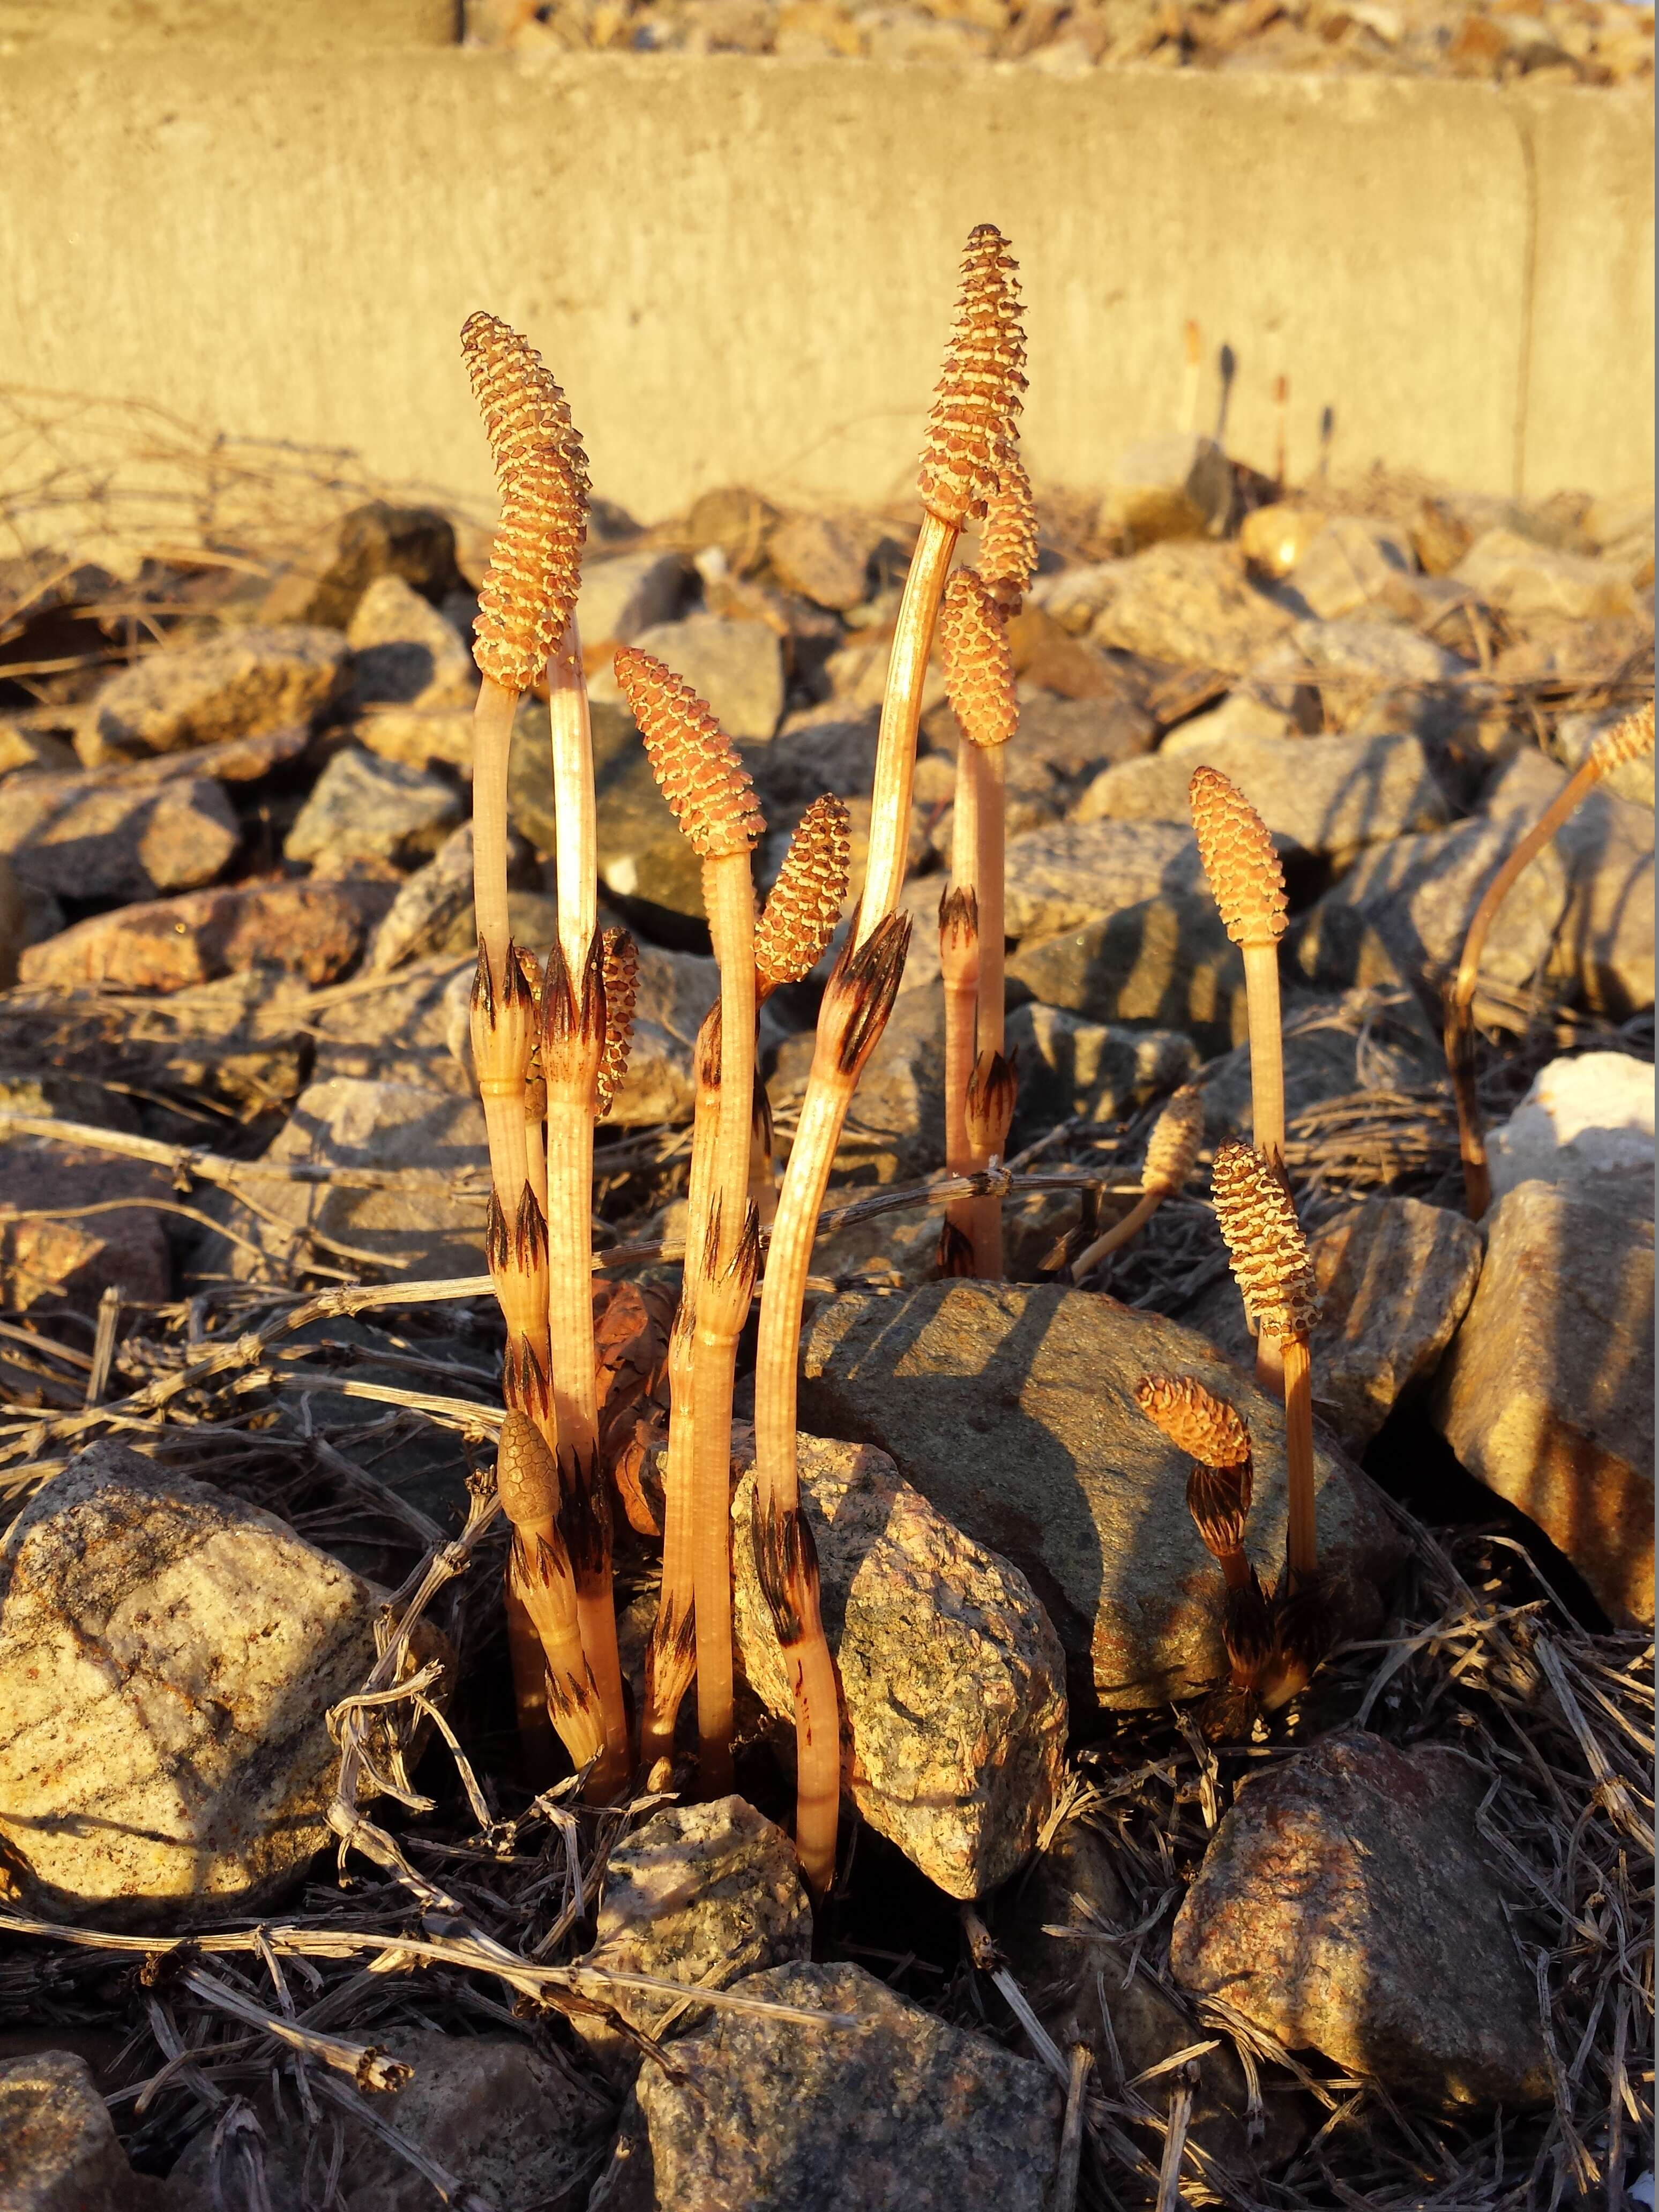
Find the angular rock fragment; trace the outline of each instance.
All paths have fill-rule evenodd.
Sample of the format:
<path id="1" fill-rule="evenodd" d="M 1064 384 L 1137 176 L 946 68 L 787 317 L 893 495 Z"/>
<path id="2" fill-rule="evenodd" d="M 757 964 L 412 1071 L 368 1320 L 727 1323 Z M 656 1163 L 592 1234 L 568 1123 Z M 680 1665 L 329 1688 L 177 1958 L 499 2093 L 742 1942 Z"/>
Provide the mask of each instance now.
<path id="1" fill-rule="evenodd" d="M 694 687 L 707 702 L 728 736 L 738 741 L 760 742 L 771 738 L 783 710 L 784 683 L 781 642 L 775 633 L 764 623 L 700 612 L 680 621 L 657 624 L 641 632 L 632 642 L 660 659 Z M 589 678 L 594 699 L 615 702 L 620 696 L 612 672 L 600 668 Z"/>
<path id="2" fill-rule="evenodd" d="M 477 695 L 479 677 L 469 646 L 446 617 L 401 578 L 387 574 L 370 583 L 353 612 L 347 635 L 351 651 L 350 686 L 353 702 L 360 708 L 374 702 L 387 702 L 425 710 L 466 708 Z"/>
<path id="3" fill-rule="evenodd" d="M 33 987 L 101 987 L 137 992 L 170 993 L 265 963 L 318 986 L 335 980 L 359 954 L 369 921 L 391 901 L 387 886 L 362 882 L 252 882 L 125 908 L 89 919 L 26 949 L 18 963 L 21 980 Z"/>
<path id="4" fill-rule="evenodd" d="M 1401 2094 L 1464 2106 L 1521 2107 L 1548 2100 L 1551 2078 L 1537 2014 L 1537 1988 L 1480 1841 L 1475 1814 L 1490 1777 L 1455 1752 L 1435 1746 L 1405 1753 L 1364 1732 L 1353 1729 L 1243 1782 L 1174 1923 L 1170 1962 L 1176 1979 L 1197 1997 L 1221 1997 L 1291 2050 L 1312 2049 Z"/>
<path id="5" fill-rule="evenodd" d="M 1205 1052 L 1223 1052 L 1245 1037 L 1247 1018 L 1242 955 L 1227 936 L 1207 888 L 1184 884 L 1050 935 L 1030 937 L 1006 962 L 1010 995 L 1026 994 L 1040 1004 L 1104 1024 L 1142 1023 L 1187 1033 Z"/>
<path id="6" fill-rule="evenodd" d="M 789 1837 L 740 1797 L 728 1796 L 707 1804 L 665 1808 L 626 1837 L 610 1855 L 593 1944 L 582 1964 L 696 1986 L 724 1989 L 749 1975 L 811 1956 L 812 1917 Z M 708 2025 L 708 2009 L 646 1992 L 617 1990 L 606 2000 L 635 2028 L 652 2037 L 696 2033 Z M 638 2070 L 638 2047 L 599 2016 L 579 2013 L 572 2022 L 612 2077 L 625 2086 Z"/>
<path id="7" fill-rule="evenodd" d="M 161 1303 L 170 1295 L 171 1273 L 162 1214 L 151 1205 L 119 1206 L 121 1199 L 171 1200 L 171 1180 L 161 1168 L 102 1151 L 5 1132 L 0 1137 L 0 1304 L 15 1312 L 65 1301 L 82 1310 L 94 1308 L 106 1288 L 116 1287 L 130 1300 Z M 27 1098 L 10 1109 L 33 1112 Z"/>
<path id="8" fill-rule="evenodd" d="M 1655 1098 L 1652 1065 L 1620 1053 L 1588 1053 L 1552 1060 L 1539 1073 L 1510 1117 L 1486 1133 L 1492 1197 L 1500 1198 L 1522 1182 L 1589 1183 L 1593 1198 L 1597 1178 L 1611 1173 L 1627 1184 L 1631 1172 L 1652 1174 L 1655 1160 Z"/>
<path id="9" fill-rule="evenodd" d="M 367 588 L 380 576 L 398 577 L 434 605 L 459 585 L 454 526 L 447 517 L 434 508 L 374 501 L 352 509 L 325 527 L 277 576 L 261 606 L 262 619 L 268 623 L 312 623 L 344 631 Z"/>
<path id="10" fill-rule="evenodd" d="M 45 2049 L 35 2056 L 0 2062 L 0 2200 L 9 2212 L 159 2212 L 171 2202 L 164 2183 L 134 2172 L 112 2125 L 109 2112 L 84 2060 L 64 2050 Z"/>
<path id="11" fill-rule="evenodd" d="M 1636 599 L 1630 580 L 1615 564 L 1546 545 L 1510 529 L 1490 529 L 1472 545 L 1453 574 L 1489 605 L 1515 617 L 1558 616 L 1580 621 L 1632 611 Z"/>
<path id="12" fill-rule="evenodd" d="M 338 1763 L 325 1713 L 366 1676 L 375 1658 L 373 1621 L 380 1595 L 270 1514 L 106 1442 L 93 1445 L 26 1505 L 0 1545 L 0 1838 L 14 1876 L 43 1916 L 118 1925 L 184 1925 L 231 1911 L 256 1913 L 283 1893 L 330 1836 L 325 1818 Z"/>
<path id="13" fill-rule="evenodd" d="M 800 514 L 788 517 L 772 530 L 767 542 L 767 558 L 783 588 L 800 594 L 820 606 L 841 611 L 857 605 L 869 595 L 869 563 L 882 533 L 880 526 L 857 515 Z"/>
<path id="14" fill-rule="evenodd" d="M 949 1895 L 970 1899 L 1002 1881 L 1031 1850 L 1062 1778 L 1066 1717 L 1063 1656 L 1053 1629 L 1024 1577 L 1005 1559 L 960 1533 L 876 1450 L 800 1436 L 800 1494 L 818 1552 L 824 1624 L 843 1693 L 843 1785 L 865 1818 Z M 734 1619 L 738 1657 L 749 1682 L 775 1716 L 793 1720 L 790 1684 L 753 1559 L 754 1480 L 745 1475 L 733 1503 Z"/>
<path id="15" fill-rule="evenodd" d="M 1227 524 L 1234 498 L 1233 471 L 1216 441 L 1195 433 L 1177 432 L 1140 441 L 1121 454 L 1112 465 L 1109 485 L 1102 506 L 1103 519 L 1126 530 L 1137 547 L 1165 540 L 1219 535 Z"/>
<path id="16" fill-rule="evenodd" d="M 1188 1036 L 1171 1030 L 1129 1029 L 1094 1023 L 1048 1006 L 1030 1005 L 1016 1008 L 1006 1022 L 1007 1043 L 1019 1054 L 1017 1124 L 1021 1132 L 1036 1132 L 1070 1115 L 1097 1123 L 1124 1120 L 1152 1097 L 1174 1090 L 1196 1066 L 1196 1054 Z"/>
<path id="17" fill-rule="evenodd" d="M 757 2013 L 719 2012 L 703 2033 L 675 2045 L 682 2081 L 644 2068 L 625 2112 L 617 2149 L 589 2200 L 590 2212 L 962 2212 L 966 2206 L 995 2206 L 999 2212 L 1043 2212 L 1057 2153 L 1060 2096 L 1040 2067 L 922 2012 L 854 1965 L 800 1965 L 772 1968 L 738 1984 L 744 1996 L 856 2018 L 856 2027 L 811 2026 Z"/>
<path id="18" fill-rule="evenodd" d="M 210 883 L 228 863 L 240 841 L 240 828 L 220 785 L 204 777 L 170 780 L 149 787 L 84 775 L 29 775 L 9 785 L 0 816 L 0 851 L 9 854 L 19 880 L 34 889 L 75 899 L 147 900 Z"/>
<path id="19" fill-rule="evenodd" d="M 336 631 L 295 623 L 232 629 L 204 642 L 156 652 L 109 677 L 93 702 L 90 727 L 93 748 L 99 759 L 173 751 L 308 720 L 327 705 L 339 684 L 346 653 L 345 639 Z"/>
<path id="20" fill-rule="evenodd" d="M 682 556 L 673 551 L 653 548 L 584 562 L 575 614 L 585 653 L 605 654 L 617 644 L 631 642 L 649 628 L 673 620 L 689 570 Z"/>
<path id="21" fill-rule="evenodd" d="M 1187 1462 L 1139 1412 L 1133 1387 L 1145 1374 L 1189 1374 L 1237 1408 L 1255 1438 L 1255 1492 L 1246 1548 L 1268 1583 L 1282 1563 L 1285 1527 L 1282 1410 L 1195 1333 L 1155 1314 L 1126 1310 L 1094 1293 L 1065 1288 L 957 1281 L 930 1284 L 894 1299 L 848 1291 L 820 1306 L 805 1332 L 800 1418 L 814 1429 L 874 1443 L 954 1527 L 1005 1557 L 1028 1578 L 1066 1650 L 1073 1706 L 1143 1707 L 1194 1694 L 1221 1675 L 1220 1582 L 1185 1507 Z M 1316 1454 L 1321 1556 L 1340 1582 L 1348 1632 L 1366 1634 L 1380 1616 L 1380 1593 L 1401 1558 L 1399 1539 L 1363 1474 L 1335 1451 Z"/>
<path id="22" fill-rule="evenodd" d="M 338 872 L 344 863 L 367 856 L 404 863 L 430 858 L 461 813 L 461 800 L 452 781 L 349 745 L 335 754 L 318 779 L 283 843 L 285 858 L 309 865 L 321 876 Z"/>
<path id="23" fill-rule="evenodd" d="M 1430 1410 L 1462 1466 L 1536 1522 L 1583 1577 L 1597 1601 L 1616 1621 L 1650 1623 L 1654 1617 L 1654 1252 L 1650 1172 L 1574 1185 L 1523 1182 L 1500 1199 L 1486 1220 L 1486 1255 L 1474 1297 L 1440 1370 Z"/>
<path id="24" fill-rule="evenodd" d="M 1292 616 L 1249 581 L 1243 555 L 1235 545 L 1170 543 L 1154 545 L 1127 562 L 1109 564 L 1114 573 L 1103 580 L 1103 603 L 1089 632 L 1095 643 L 1161 660 L 1212 667 L 1230 674 L 1243 673 L 1291 624 Z"/>
<path id="25" fill-rule="evenodd" d="M 1200 866 L 1190 829 L 1170 822 L 1104 822 L 1063 824 L 1011 839 L 1006 848 L 1006 917 L 1008 936 L 1019 940 L 1048 936 L 1199 882 Z"/>

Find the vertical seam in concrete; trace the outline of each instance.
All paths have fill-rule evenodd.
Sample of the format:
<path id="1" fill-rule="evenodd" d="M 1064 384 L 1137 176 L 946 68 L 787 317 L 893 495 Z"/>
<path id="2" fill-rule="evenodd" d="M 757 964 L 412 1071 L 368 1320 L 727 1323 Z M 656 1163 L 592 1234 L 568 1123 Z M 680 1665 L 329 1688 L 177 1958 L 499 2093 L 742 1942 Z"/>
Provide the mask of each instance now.
<path id="1" fill-rule="evenodd" d="M 1520 313 L 1520 342 L 1514 419 L 1511 495 L 1518 501 L 1524 496 L 1529 424 L 1530 382 L 1534 343 L 1540 223 L 1538 169 L 1532 112 L 1522 102 L 1511 99 L 1506 102 L 1517 134 L 1522 165 L 1525 217 Z"/>

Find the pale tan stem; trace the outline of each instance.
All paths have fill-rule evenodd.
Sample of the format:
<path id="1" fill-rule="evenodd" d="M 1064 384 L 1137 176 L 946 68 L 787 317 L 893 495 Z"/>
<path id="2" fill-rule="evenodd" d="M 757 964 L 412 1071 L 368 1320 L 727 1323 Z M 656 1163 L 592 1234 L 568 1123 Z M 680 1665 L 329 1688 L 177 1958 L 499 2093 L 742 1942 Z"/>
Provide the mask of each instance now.
<path id="1" fill-rule="evenodd" d="M 973 1170 L 973 1149 L 968 1126 L 967 1097 L 975 1057 L 975 1012 L 979 954 L 976 913 L 972 902 L 971 880 L 966 886 L 959 879 L 953 883 L 951 898 L 941 913 L 940 950 L 945 1020 L 945 1105 L 946 1164 L 951 1175 L 966 1176 Z M 956 1200 L 946 1210 L 945 1221 L 965 1239 L 970 1235 L 971 1201 Z M 965 909 L 958 892 L 968 901 Z"/>
<path id="2" fill-rule="evenodd" d="M 504 978 L 510 930 L 507 888 L 507 780 L 511 738 L 518 696 L 484 677 L 473 716 L 474 763 L 472 793 L 475 920 L 477 934 L 485 950 L 493 986 L 499 993 Z"/>
<path id="3" fill-rule="evenodd" d="M 1310 1350 L 1306 1336 L 1292 1336 L 1279 1340 L 1282 1346 L 1285 1417 L 1285 1449 L 1288 1498 L 1288 1563 L 1292 1587 L 1311 1582 L 1317 1570 Z"/>
<path id="4" fill-rule="evenodd" d="M 1255 1377 L 1258 1386 L 1282 1402 L 1285 1389 L 1282 1340 L 1263 1331 L 1256 1338 Z"/>
<path id="5" fill-rule="evenodd" d="M 1277 1164 L 1282 1164 L 1285 1137 L 1282 1025 L 1278 947 L 1276 939 L 1245 942 L 1242 947 L 1246 986 L 1252 1093 L 1253 1145 Z"/>
<path id="6" fill-rule="evenodd" d="M 757 992 L 754 957 L 755 909 L 750 856 L 746 847 L 703 860 L 704 903 L 720 976 L 720 1088 L 710 1195 L 711 1222 L 718 1227 L 698 1299 L 694 1393 L 694 1571 L 701 1780 L 708 1795 L 725 1794 L 731 1777 L 732 1675 L 730 1462 L 732 1406 L 737 1342 L 745 1322 L 753 1280 L 741 1295 L 728 1277 L 738 1256 L 746 1223 L 754 1088 Z"/>
<path id="7" fill-rule="evenodd" d="M 800 1321 L 817 1218 L 854 1085 L 832 1072 L 823 1080 L 816 1066 L 803 1102 L 773 1230 L 763 1290 L 756 1375 L 757 1513 L 779 1522 L 799 1511 L 797 1428 L 797 1370 Z M 805 1878 L 817 1894 L 825 1893 L 833 1878 L 840 1783 L 839 1720 L 833 1668 L 823 1626 L 816 1571 L 791 1592 L 800 1632 L 784 1650 L 797 1696 L 798 1778 L 797 1845 Z M 811 1826 L 803 1834 L 802 1818 L 810 1808 Z M 807 1657 L 812 1646 L 823 1656 Z"/>
<path id="8" fill-rule="evenodd" d="M 524 1778 L 531 1790 L 539 1792 L 555 1779 L 555 1732 L 550 1715 L 546 1688 L 547 1662 L 539 1635 L 510 1577 L 504 1587 L 509 1653 Z"/>
<path id="9" fill-rule="evenodd" d="M 556 797 L 555 856 L 559 938 L 568 972 L 578 977 L 597 924 L 597 818 L 589 704 L 576 620 L 574 613 L 547 665 L 553 781 Z"/>
<path id="10" fill-rule="evenodd" d="M 670 1391 L 670 1425 L 665 1468 L 664 1543 L 659 1609 L 647 1652 L 645 1708 L 641 1721 L 640 1764 L 647 1775 L 659 1759 L 672 1758 L 678 1712 L 695 1672 L 692 1458 L 695 1334 L 693 1317 L 683 1302 L 670 1341 L 667 1366 Z"/>
<path id="11" fill-rule="evenodd" d="M 1132 1240 L 1169 1194 L 1162 1186 L 1143 1193 L 1132 1210 L 1107 1231 L 1095 1239 L 1073 1262 L 1071 1270 L 1073 1281 L 1080 1285 L 1104 1257 Z"/>
<path id="12" fill-rule="evenodd" d="M 1005 1041 L 1005 929 L 1006 747 L 1000 745 L 983 749 L 976 748 L 981 799 L 978 811 L 976 883 L 981 934 L 978 984 L 977 1052 L 1003 1051 Z"/>
<path id="13" fill-rule="evenodd" d="M 771 1113 L 765 1087 L 757 1078 L 754 1088 L 754 1104 L 751 1127 L 749 1194 L 762 1230 L 769 1229 L 776 1211 L 778 1179 L 774 1153 Z"/>
<path id="14" fill-rule="evenodd" d="M 578 1769 L 594 1762 L 594 1775 L 605 1766 L 607 1728 L 580 1628 L 580 1601 L 562 1543 L 551 1522 L 518 1524 L 508 1571 L 509 1624 L 515 1604 L 531 1622 L 544 1659 L 540 1684 L 543 1707 Z M 599 1795 L 590 1775 L 589 1796 Z M 537 1571 L 527 1569 L 533 1557 Z"/>
<path id="15" fill-rule="evenodd" d="M 1467 1206 L 1471 1219 L 1481 1219 L 1491 1203 L 1491 1183 L 1483 1125 L 1474 1079 L 1472 1012 L 1482 951 L 1493 921 L 1516 879 L 1601 777 L 1601 763 L 1592 750 L 1534 826 L 1509 853 L 1480 901 L 1465 939 L 1456 974 L 1445 1001 L 1443 1042 L 1458 1118 Z"/>
<path id="16" fill-rule="evenodd" d="M 527 1178 L 545 1221 L 549 1198 L 544 1119 L 538 1118 L 526 1123 L 526 1142 L 527 1158 Z"/>
<path id="17" fill-rule="evenodd" d="M 944 586 L 959 535 L 957 527 L 925 512 L 900 605 L 890 653 L 872 787 L 871 831 L 864 885 L 853 931 L 854 944 L 862 944 L 884 916 L 896 908 L 904 882 L 917 735 L 927 670 Z"/>

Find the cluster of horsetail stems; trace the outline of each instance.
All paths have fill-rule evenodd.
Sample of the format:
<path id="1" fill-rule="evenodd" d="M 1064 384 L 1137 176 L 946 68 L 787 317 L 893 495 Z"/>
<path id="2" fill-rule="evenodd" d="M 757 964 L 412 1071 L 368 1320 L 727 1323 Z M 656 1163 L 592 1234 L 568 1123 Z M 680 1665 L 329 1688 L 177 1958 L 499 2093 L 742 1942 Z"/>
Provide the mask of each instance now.
<path id="1" fill-rule="evenodd" d="M 1553 837 L 1589 792 L 1619 765 L 1652 751 L 1655 739 L 1655 709 L 1652 701 L 1603 733 L 1535 824 L 1514 846 L 1488 885 L 1470 922 L 1457 969 L 1444 998 L 1443 1043 L 1459 1123 L 1460 1146 L 1468 1210 L 1472 1220 L 1482 1219 L 1491 1203 L 1490 1174 L 1474 1071 L 1473 1009 L 1482 952 L 1493 921 L 1518 877 Z"/>
<path id="2" fill-rule="evenodd" d="M 1073 1281 L 1081 1284 L 1102 1260 L 1132 1240 L 1165 1199 L 1180 1192 L 1192 1171 L 1204 1136 L 1203 1092 L 1195 1085 L 1182 1085 L 1170 1098 L 1152 1129 L 1142 1171 L 1142 1194 L 1127 1215 L 1085 1247 L 1071 1266 Z"/>
<path id="3" fill-rule="evenodd" d="M 1245 978 L 1252 1096 L 1253 1144 L 1282 1171 L 1285 1136 L 1285 1089 L 1278 945 L 1287 926 L 1288 904 L 1282 866 L 1266 825 L 1243 793 L 1221 772 L 1207 766 L 1196 769 L 1188 784 L 1189 807 L 1204 871 L 1228 937 L 1241 948 Z M 1276 1339 L 1258 1335 L 1257 1374 L 1263 1386 L 1283 1396 Z"/>

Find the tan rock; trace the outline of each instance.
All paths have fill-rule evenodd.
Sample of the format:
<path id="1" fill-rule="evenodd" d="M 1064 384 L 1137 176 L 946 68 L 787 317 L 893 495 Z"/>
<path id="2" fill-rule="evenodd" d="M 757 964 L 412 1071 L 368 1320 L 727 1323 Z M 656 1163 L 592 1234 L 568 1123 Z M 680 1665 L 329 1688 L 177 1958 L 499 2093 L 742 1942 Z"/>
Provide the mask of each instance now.
<path id="1" fill-rule="evenodd" d="M 265 962 L 318 986 L 334 980 L 357 957 L 369 922 L 390 902 L 390 887 L 372 883 L 276 881 L 195 892 L 173 899 L 131 906 L 88 920 L 27 949 L 20 960 L 20 978 L 30 986 L 69 988 L 89 985 L 139 992 L 172 992 Z"/>
<path id="2" fill-rule="evenodd" d="M 385 574 L 368 585 L 352 615 L 347 634 L 352 653 L 350 680 L 353 700 L 361 707 L 374 701 L 389 701 L 416 708 L 436 709 L 469 707 L 478 691 L 478 673 L 469 646 L 447 618 L 399 575 Z"/>
<path id="3" fill-rule="evenodd" d="M 971 1899 L 1006 1878 L 1030 1850 L 1062 1781 L 1066 1726 L 1064 1661 L 1054 1632 L 1024 1575 L 1006 1560 L 958 1531 L 875 1449 L 800 1436 L 800 1494 L 818 1551 L 824 1624 L 843 1692 L 843 1787 L 865 1818 L 949 1895 Z M 733 1500 L 734 1626 L 738 1660 L 750 1685 L 775 1717 L 793 1722 L 791 1686 L 753 1562 L 754 1476 L 746 1474 Z M 752 1463 L 752 1439 L 738 1447 L 738 1465 Z"/>
<path id="4" fill-rule="evenodd" d="M 9 784 L 0 815 L 0 851 L 9 854 L 20 879 L 39 890 L 76 899 L 147 900 L 210 884 L 228 863 L 240 842 L 240 828 L 219 783 L 202 777 L 169 779 L 149 787 L 92 775 L 21 776 Z"/>
<path id="5" fill-rule="evenodd" d="M 232 629 L 204 642 L 157 651 L 107 678 L 93 702 L 91 736 L 98 757 L 167 752 L 307 720 L 331 699 L 339 681 L 347 647 L 338 632 L 297 624 Z"/>
<path id="6" fill-rule="evenodd" d="M 1522 1183 L 1502 1198 L 1486 1221 L 1487 1250 L 1478 1288 L 1438 1375 L 1431 1414 L 1463 1466 L 1529 1516 L 1577 1567 L 1598 1601 L 1617 1621 L 1651 1623 L 1654 1617 L 1654 1264 L 1650 1176 L 1606 1176 L 1586 1186 Z"/>
<path id="7" fill-rule="evenodd" d="M 131 1300 L 163 1302 L 171 1293 L 171 1272 L 161 1215 L 151 1206 L 118 1205 L 122 1199 L 171 1199 L 170 1180 L 160 1168 L 89 1148 L 0 1131 L 0 1304 L 18 1312 L 65 1299 L 80 1308 L 94 1308 L 104 1289 L 114 1286 Z M 79 1218 L 30 1218 L 36 1209 L 52 1212 L 88 1208 Z M 32 1101 L 18 1101 L 21 1110 L 33 1111 Z"/>
<path id="8" fill-rule="evenodd" d="M 1111 596 L 1095 619 L 1090 633 L 1094 643 L 1164 660 L 1214 667 L 1228 673 L 1242 673 L 1291 624 L 1292 616 L 1250 584 L 1243 556 L 1235 545 L 1189 543 L 1156 544 L 1127 562 L 1114 564 Z"/>
<path id="9" fill-rule="evenodd" d="M 168 2200 L 165 2184 L 134 2172 L 112 2125 L 109 2111 L 84 2060 L 64 2050 L 46 2048 L 34 2055 L 0 2063 L 0 2200 L 9 2212 L 160 2212 Z"/>

